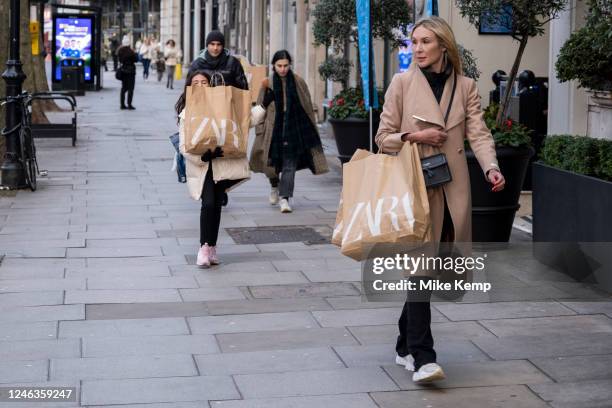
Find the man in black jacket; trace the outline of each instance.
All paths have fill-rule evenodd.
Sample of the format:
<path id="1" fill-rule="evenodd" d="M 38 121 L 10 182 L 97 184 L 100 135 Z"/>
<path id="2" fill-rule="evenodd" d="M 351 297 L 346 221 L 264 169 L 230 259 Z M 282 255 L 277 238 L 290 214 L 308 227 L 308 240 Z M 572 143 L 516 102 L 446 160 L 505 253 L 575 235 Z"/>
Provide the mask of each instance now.
<path id="1" fill-rule="evenodd" d="M 248 90 L 248 82 L 241 64 L 239 60 L 235 57 L 230 55 L 229 51 L 225 49 L 225 36 L 219 31 L 211 31 L 206 38 L 206 50 L 202 51 L 198 57 L 191 63 L 190 70 L 202 70 L 210 74 L 212 85 L 220 85 L 233 86 L 240 89 Z M 219 73 L 223 77 L 223 81 L 219 77 Z"/>

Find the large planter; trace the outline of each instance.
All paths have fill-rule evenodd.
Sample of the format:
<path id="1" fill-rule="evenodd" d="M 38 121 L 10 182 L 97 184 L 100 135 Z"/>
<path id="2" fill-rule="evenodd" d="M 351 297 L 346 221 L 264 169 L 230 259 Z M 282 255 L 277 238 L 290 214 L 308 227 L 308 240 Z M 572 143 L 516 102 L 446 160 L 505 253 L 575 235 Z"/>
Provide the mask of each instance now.
<path id="1" fill-rule="evenodd" d="M 356 118 L 336 119 L 330 118 L 329 122 L 331 125 L 339 154 L 338 157 L 342 163 L 347 163 L 357 149 L 363 149 L 370 150 L 369 136 L 370 130 L 369 120 Z M 373 115 L 372 144 L 375 153 L 377 149 L 374 139 L 378 129 L 379 121 L 379 115 Z"/>
<path id="2" fill-rule="evenodd" d="M 611 249 L 612 235 L 612 182 L 607 181 L 551 167 L 540 163 L 533 163 L 533 225 L 534 255 L 539 261 L 568 275 L 577 281 L 597 282 L 605 289 L 612 291 L 612 253 Z"/>
<path id="3" fill-rule="evenodd" d="M 530 158 L 534 155 L 534 150 L 530 147 L 497 147 L 496 152 L 500 169 L 506 180 L 505 188 L 500 192 L 491 192 L 491 185 L 485 178 L 482 170 L 471 149 L 466 151 L 471 186 L 472 206 L 472 242 L 509 242 L 515 215 L 520 206 L 519 199 Z"/>
<path id="4" fill-rule="evenodd" d="M 587 135 L 591 137 L 598 138 L 612 139 L 612 92 L 606 91 L 599 91 L 591 90 L 588 104 Z"/>

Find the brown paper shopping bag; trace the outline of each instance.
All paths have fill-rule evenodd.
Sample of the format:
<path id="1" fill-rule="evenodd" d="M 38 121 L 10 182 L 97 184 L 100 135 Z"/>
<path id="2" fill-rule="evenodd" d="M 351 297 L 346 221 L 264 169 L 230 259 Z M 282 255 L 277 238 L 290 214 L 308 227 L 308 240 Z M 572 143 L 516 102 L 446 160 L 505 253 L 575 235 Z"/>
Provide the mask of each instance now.
<path id="1" fill-rule="evenodd" d="M 357 260 L 363 260 L 367 255 L 367 248 L 371 248 L 371 244 L 387 243 L 392 244 L 423 242 L 430 239 L 431 222 L 428 198 L 416 144 L 405 143 L 403 148 L 397 156 L 382 154 L 370 154 L 363 158 L 346 163 L 343 167 L 341 248 L 342 254 Z"/>
<path id="2" fill-rule="evenodd" d="M 248 80 L 249 78 L 249 88 L 251 95 L 251 99 L 252 103 L 256 103 L 261 89 L 263 79 L 267 77 L 267 66 L 251 66 L 249 69 Z"/>
<path id="3" fill-rule="evenodd" d="M 246 157 L 250 116 L 251 97 L 248 91 L 229 86 L 203 87 L 194 87 L 188 86 L 186 93 L 185 138 L 185 148 L 188 153 L 202 154 L 209 150 L 213 150 L 217 147 L 221 147 L 225 157 L 238 158 Z"/>

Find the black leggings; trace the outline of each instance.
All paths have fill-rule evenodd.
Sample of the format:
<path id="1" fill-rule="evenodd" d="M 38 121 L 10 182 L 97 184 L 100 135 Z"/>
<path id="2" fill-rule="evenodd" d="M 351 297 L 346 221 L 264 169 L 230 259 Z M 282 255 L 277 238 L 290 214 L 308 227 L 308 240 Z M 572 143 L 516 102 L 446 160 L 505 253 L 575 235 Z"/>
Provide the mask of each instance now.
<path id="1" fill-rule="evenodd" d="M 210 246 L 215 246 L 217 242 L 220 225 L 222 205 L 227 185 L 224 181 L 214 182 L 212 164 L 209 164 L 208 170 L 205 177 L 201 198 L 200 229 L 200 245 L 208 244 Z"/>
<path id="2" fill-rule="evenodd" d="M 127 92 L 127 106 L 132 106 L 135 84 L 135 74 L 124 74 L 123 75 L 121 91 L 120 95 L 121 101 L 121 106 L 124 107 L 126 106 L 125 101 L 125 95 Z"/>

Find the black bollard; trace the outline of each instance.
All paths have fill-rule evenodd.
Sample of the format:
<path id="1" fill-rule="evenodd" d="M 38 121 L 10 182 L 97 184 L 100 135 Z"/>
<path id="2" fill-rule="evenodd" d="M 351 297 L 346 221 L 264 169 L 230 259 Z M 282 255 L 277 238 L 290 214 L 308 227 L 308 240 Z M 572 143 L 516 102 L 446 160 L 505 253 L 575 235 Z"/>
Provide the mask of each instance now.
<path id="1" fill-rule="evenodd" d="M 19 130 L 18 126 L 20 122 L 21 108 L 19 104 L 10 102 L 5 105 L 6 109 L 6 130 L 17 128 L 5 135 L 6 139 L 6 153 L 0 170 L 1 174 L 1 184 L 6 187 L 13 188 L 19 188 L 25 186 L 25 174 L 24 169 L 20 160 L 20 149 Z M 6 64 L 6 69 L 2 75 L 2 77 L 6 83 L 6 97 L 17 96 L 22 92 L 22 85 L 26 77 L 22 69 L 22 64 L 20 60 L 20 25 L 20 0 L 11 0 L 10 7 L 10 35 L 9 58 Z"/>

